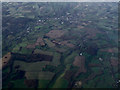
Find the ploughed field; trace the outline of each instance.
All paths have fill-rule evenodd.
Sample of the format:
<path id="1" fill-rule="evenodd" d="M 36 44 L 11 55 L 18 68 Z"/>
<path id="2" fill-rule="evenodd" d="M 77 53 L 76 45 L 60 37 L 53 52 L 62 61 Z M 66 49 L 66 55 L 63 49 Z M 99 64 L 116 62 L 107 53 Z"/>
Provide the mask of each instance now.
<path id="1" fill-rule="evenodd" d="M 119 83 L 119 75 L 118 70 L 119 72 L 118 65 L 120 64 L 118 60 L 118 36 L 117 7 L 118 3 L 74 3 L 15 3 L 3 3 L 3 33 L 2 37 L 3 41 L 3 45 L 2 49 L 3 53 L 2 61 L 3 79 L 3 88 L 117 88 Z"/>
<path id="2" fill-rule="evenodd" d="M 22 54 L 12 53 L 13 56 L 11 56 L 15 58 L 13 59 L 20 60 L 18 59 L 28 62 L 34 62 L 37 61 L 35 62 L 40 61 L 52 61 L 53 56 L 42 54 L 34 54 L 30 55 L 26 54 Z"/>

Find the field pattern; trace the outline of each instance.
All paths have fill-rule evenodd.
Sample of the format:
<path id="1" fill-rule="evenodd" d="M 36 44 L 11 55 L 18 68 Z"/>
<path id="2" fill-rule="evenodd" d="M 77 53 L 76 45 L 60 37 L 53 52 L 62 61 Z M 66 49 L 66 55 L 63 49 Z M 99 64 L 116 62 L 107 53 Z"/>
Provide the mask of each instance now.
<path id="1" fill-rule="evenodd" d="M 63 2 L 59 3 L 57 2 L 41 2 L 37 3 L 35 2 L 4 2 L 2 5 L 2 24 L 3 22 L 2 29 L 2 50 L 3 54 L 2 61 L 2 67 L 3 71 L 2 74 L 3 84 L 3 88 L 32 88 L 36 89 L 43 88 L 47 89 L 52 88 L 66 88 L 64 89 L 71 88 L 117 88 L 120 82 L 119 79 L 120 74 L 118 73 L 120 70 L 118 67 L 120 63 L 119 64 L 118 57 L 118 49 L 119 45 L 118 40 L 118 4 L 120 3 L 110 2 L 103 3 L 97 2 L 93 2 L 89 3 L 85 2 Z"/>

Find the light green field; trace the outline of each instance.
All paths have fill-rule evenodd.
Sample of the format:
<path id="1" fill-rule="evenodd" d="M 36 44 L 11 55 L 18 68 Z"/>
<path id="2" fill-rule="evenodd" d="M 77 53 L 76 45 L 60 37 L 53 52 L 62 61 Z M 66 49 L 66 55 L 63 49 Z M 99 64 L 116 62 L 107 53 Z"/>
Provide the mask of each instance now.
<path id="1" fill-rule="evenodd" d="M 63 72 L 56 80 L 52 87 L 53 88 L 67 88 L 68 84 L 68 81 L 63 78 L 64 74 Z"/>
<path id="2" fill-rule="evenodd" d="M 44 27 L 42 26 L 35 26 L 35 29 L 38 29 Z"/>
<path id="3" fill-rule="evenodd" d="M 27 79 L 33 79 L 46 80 L 51 80 L 54 75 L 54 73 L 50 72 L 46 71 L 48 72 L 36 72 L 32 71 L 34 72 L 26 72 L 25 76 L 26 76 Z"/>
<path id="4" fill-rule="evenodd" d="M 51 80 L 39 80 L 38 84 L 38 88 L 46 88 L 48 84 L 50 81 Z"/>
<path id="5" fill-rule="evenodd" d="M 21 67 L 18 69 L 29 72 L 35 71 L 33 72 L 38 72 L 42 70 L 47 64 L 48 66 L 50 62 L 48 62 L 44 61 L 31 63 L 27 63 L 23 61 L 15 61 L 14 64 L 14 68 L 17 64 L 18 65 Z"/>
<path id="6" fill-rule="evenodd" d="M 29 42 L 23 42 L 19 44 L 17 44 L 15 48 L 13 48 L 12 52 L 18 52 L 20 47 L 26 47 L 28 43 Z"/>
<path id="7" fill-rule="evenodd" d="M 19 52 L 22 54 L 32 54 L 33 49 L 31 48 L 32 49 L 22 48 L 23 49 Z"/>
<path id="8" fill-rule="evenodd" d="M 37 50 L 34 50 L 34 54 L 39 54 L 37 53 L 42 54 L 43 54 L 52 56 L 53 54 L 53 52 L 44 51 L 39 49 L 35 49 Z"/>

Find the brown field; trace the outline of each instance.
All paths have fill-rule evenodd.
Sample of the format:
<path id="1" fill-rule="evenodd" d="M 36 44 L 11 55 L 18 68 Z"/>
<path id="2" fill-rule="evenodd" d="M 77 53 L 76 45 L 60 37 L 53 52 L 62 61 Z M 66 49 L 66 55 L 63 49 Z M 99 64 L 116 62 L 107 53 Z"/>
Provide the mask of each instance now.
<path id="1" fill-rule="evenodd" d="M 100 67 L 102 65 L 98 64 L 93 64 L 91 63 L 87 65 L 90 67 Z"/>
<path id="2" fill-rule="evenodd" d="M 28 87 L 29 87 L 33 88 L 37 86 L 37 80 L 33 80 L 35 79 L 31 80 L 24 80 L 25 85 Z"/>
<path id="3" fill-rule="evenodd" d="M 4 68 L 9 62 L 11 58 L 11 53 L 10 52 L 6 54 L 2 59 L 2 68 Z"/>
<path id="4" fill-rule="evenodd" d="M 39 37 L 36 42 L 35 45 L 39 45 L 44 46 L 45 44 L 43 40 L 43 38 Z"/>
<path id="5" fill-rule="evenodd" d="M 83 56 L 76 56 L 74 61 L 73 64 L 75 66 L 79 67 L 79 69 L 75 75 L 76 76 L 77 76 L 81 73 L 84 72 L 85 73 L 86 72 L 85 65 L 85 57 Z"/>
<path id="6" fill-rule="evenodd" d="M 66 49 L 60 48 L 55 47 L 55 50 L 60 53 L 62 53 L 66 51 Z"/>
<path id="7" fill-rule="evenodd" d="M 82 29 L 85 27 L 83 26 L 79 26 L 81 25 L 77 26 L 77 28 Z"/>
<path id="8" fill-rule="evenodd" d="M 34 44 L 29 44 L 29 46 L 28 44 L 26 48 L 35 48 L 36 45 Z"/>
<path id="9" fill-rule="evenodd" d="M 51 30 L 50 32 L 46 34 L 47 37 L 55 39 L 55 38 L 59 38 L 65 34 L 67 32 L 60 30 Z"/>
<path id="10" fill-rule="evenodd" d="M 112 53 L 117 53 L 118 51 L 118 49 L 116 48 L 104 48 L 106 49 L 101 49 L 100 51 Z"/>
<path id="11" fill-rule="evenodd" d="M 64 45 L 71 48 L 76 47 L 72 44 L 68 42 L 70 41 L 65 40 L 67 41 L 60 41 L 62 42 L 56 41 L 55 40 L 53 41 L 52 42 L 59 45 Z"/>
<path id="12" fill-rule="evenodd" d="M 101 32 L 95 29 L 90 29 L 86 28 L 86 32 L 85 30 L 87 37 L 85 38 L 94 38 L 95 37 L 97 33 L 99 33 Z"/>
<path id="13" fill-rule="evenodd" d="M 84 72 L 84 74 L 87 70 L 85 68 L 85 57 L 83 56 L 76 56 L 74 61 L 73 64 L 75 66 L 79 67 L 79 69 L 75 75 L 76 76 L 77 76 L 81 73 Z"/>
<path id="14" fill-rule="evenodd" d="M 114 57 L 111 57 L 111 58 L 110 62 L 112 66 L 118 66 L 118 59 Z"/>
<path id="15" fill-rule="evenodd" d="M 75 46 L 67 41 L 63 41 L 59 43 L 61 43 L 61 45 L 65 45 L 71 48 L 73 48 Z"/>
<path id="16" fill-rule="evenodd" d="M 73 64 L 74 66 L 81 67 L 81 66 L 84 67 L 83 65 L 85 64 L 85 57 L 83 56 L 76 56 L 74 61 Z"/>
<path id="17" fill-rule="evenodd" d="M 103 74 L 103 72 L 99 71 L 101 72 L 96 73 L 92 73 L 92 74 L 88 76 L 89 77 L 84 80 L 83 79 L 83 83 L 84 83 L 95 78 L 95 77 Z"/>
<path id="18" fill-rule="evenodd" d="M 69 70 L 65 72 L 64 78 L 69 81 L 69 79 L 70 81 L 72 77 L 73 77 L 75 73 L 75 71 Z"/>

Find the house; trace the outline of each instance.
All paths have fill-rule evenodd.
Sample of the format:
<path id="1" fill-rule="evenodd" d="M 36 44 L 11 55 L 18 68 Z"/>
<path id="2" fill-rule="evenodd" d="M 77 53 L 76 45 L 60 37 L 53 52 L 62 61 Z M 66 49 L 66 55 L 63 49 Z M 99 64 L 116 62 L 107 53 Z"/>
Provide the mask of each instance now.
<path id="1" fill-rule="evenodd" d="M 80 53 L 79 56 L 82 56 L 84 54 Z"/>
<path id="2" fill-rule="evenodd" d="M 101 61 L 103 61 L 103 59 L 101 58 L 98 59 Z"/>

